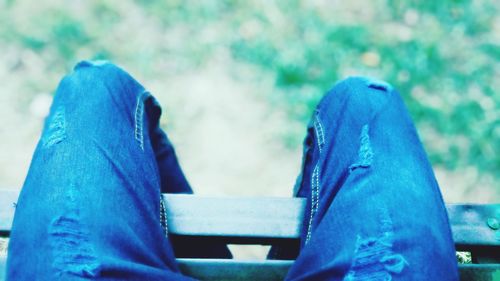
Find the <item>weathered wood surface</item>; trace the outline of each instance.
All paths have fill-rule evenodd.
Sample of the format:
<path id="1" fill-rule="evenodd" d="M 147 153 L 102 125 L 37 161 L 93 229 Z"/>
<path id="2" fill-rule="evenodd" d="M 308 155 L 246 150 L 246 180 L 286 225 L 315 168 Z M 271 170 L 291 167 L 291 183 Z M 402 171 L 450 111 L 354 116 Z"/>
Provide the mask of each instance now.
<path id="1" fill-rule="evenodd" d="M 231 243 L 270 244 L 280 240 L 298 239 L 302 225 L 302 219 L 306 200 L 298 198 L 252 198 L 206 197 L 190 195 L 177 195 L 167 194 L 163 196 L 166 201 L 168 228 L 170 234 L 175 235 L 221 239 Z M 470 251 L 479 255 L 477 262 L 487 261 L 489 264 L 472 264 L 460 265 L 461 279 L 488 281 L 500 276 L 500 230 L 495 229 L 495 220 L 500 222 L 500 204 L 479 205 L 471 204 L 449 204 L 447 207 L 453 234 L 457 249 Z M 204 280 L 282 280 L 286 274 L 293 261 L 267 260 L 251 261 L 212 259 L 177 259 L 181 269 L 185 274 Z M 11 227 L 18 191 L 0 189 L 0 236 L 8 236 Z M 5 268 L 5 257 L 0 257 L 0 280 L 3 279 Z"/>

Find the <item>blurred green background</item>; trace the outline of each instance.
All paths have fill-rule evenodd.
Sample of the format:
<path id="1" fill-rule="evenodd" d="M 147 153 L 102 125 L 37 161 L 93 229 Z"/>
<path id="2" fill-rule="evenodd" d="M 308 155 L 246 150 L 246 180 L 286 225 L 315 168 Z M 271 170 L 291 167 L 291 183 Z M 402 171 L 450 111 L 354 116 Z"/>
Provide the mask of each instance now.
<path id="1" fill-rule="evenodd" d="M 415 121 L 447 202 L 500 202 L 500 2 L 493 0 L 476 1 L 458 0 L 427 1 L 361 0 L 345 1 L 327 0 L 255 1 L 130 0 L 112 1 L 30 1 L 0 0 L 0 108 L 2 124 L 0 128 L 0 187 L 21 187 L 54 91 L 60 78 L 81 59 L 108 59 L 124 67 L 157 97 L 163 106 L 164 114 L 161 121 L 176 145 L 181 162 L 196 192 L 203 194 L 256 195 L 289 196 L 300 165 L 301 143 L 310 113 L 324 92 L 338 80 L 350 75 L 367 75 L 388 81 L 400 91 Z"/>

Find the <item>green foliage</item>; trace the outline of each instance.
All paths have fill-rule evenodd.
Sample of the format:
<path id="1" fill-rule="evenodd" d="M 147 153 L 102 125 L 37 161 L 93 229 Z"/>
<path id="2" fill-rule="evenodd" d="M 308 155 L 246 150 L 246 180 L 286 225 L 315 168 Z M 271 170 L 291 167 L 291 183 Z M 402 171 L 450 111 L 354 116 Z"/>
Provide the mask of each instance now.
<path id="1" fill-rule="evenodd" d="M 471 254 L 470 252 L 456 252 L 457 262 L 460 264 L 470 264 L 472 263 L 472 259 Z"/>
<path id="2" fill-rule="evenodd" d="M 0 12 L 0 40 L 30 50 L 47 58 L 51 65 L 64 65 L 67 69 L 83 56 L 94 58 L 116 58 L 137 63 L 145 75 L 151 74 L 153 67 L 161 57 L 174 56 L 181 62 L 179 68 L 200 65 L 221 48 L 227 49 L 234 58 L 254 65 L 275 78 L 276 90 L 268 94 L 270 103 L 285 109 L 291 119 L 306 123 L 314 107 L 321 97 L 336 81 L 352 74 L 374 76 L 389 81 L 400 91 L 418 127 L 433 164 L 452 170 L 474 167 L 484 174 L 493 176 L 497 184 L 500 180 L 500 82 L 499 7 L 496 0 L 475 1 L 467 0 L 420 1 L 377 0 L 373 1 L 309 1 L 301 0 L 279 1 L 218 1 L 142 0 L 118 2 L 97 0 L 71 5 L 66 2 L 32 8 L 29 1 L 8 1 Z M 142 24 L 155 24 L 159 35 L 180 29 L 180 35 L 152 42 L 136 39 L 141 33 Z M 292 146 L 299 145 L 304 132 L 292 130 L 283 139 Z M 140 14 L 148 20 L 137 21 L 133 17 Z M 119 27 L 130 23 L 134 31 Z M 26 15 L 25 19 L 14 17 L 19 14 Z"/>
<path id="3" fill-rule="evenodd" d="M 348 74 L 374 75 L 391 82 L 399 89 L 419 127 L 432 126 L 433 130 L 422 136 L 434 163 L 450 169 L 462 168 L 471 165 L 486 173 L 499 177 L 500 163 L 500 143 L 499 124 L 500 96 L 498 89 L 499 45 L 494 42 L 492 27 L 498 19 L 498 6 L 492 1 L 486 1 L 479 5 L 471 1 L 389 1 L 372 19 L 353 19 L 349 22 L 337 22 L 334 14 L 326 14 L 320 9 L 309 7 L 303 2 L 288 2 L 276 8 L 281 11 L 287 25 L 283 33 L 274 31 L 273 21 L 257 19 L 262 28 L 258 36 L 235 40 L 232 46 L 233 53 L 236 57 L 258 64 L 275 73 L 277 86 L 283 90 L 280 102 L 288 105 L 290 116 L 305 122 L 322 93 L 328 89 L 332 83 Z M 374 9 L 375 5 L 366 4 L 368 9 Z M 438 138 L 444 142 L 432 142 Z M 369 55 L 375 56 L 372 62 Z M 305 103 L 308 107 L 299 107 Z"/>

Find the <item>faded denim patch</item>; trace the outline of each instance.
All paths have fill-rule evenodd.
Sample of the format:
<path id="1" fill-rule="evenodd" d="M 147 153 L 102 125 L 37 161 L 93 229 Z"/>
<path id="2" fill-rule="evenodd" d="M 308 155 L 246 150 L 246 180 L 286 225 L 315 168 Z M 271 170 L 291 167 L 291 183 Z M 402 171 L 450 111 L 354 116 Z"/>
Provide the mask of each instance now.
<path id="1" fill-rule="evenodd" d="M 54 257 L 52 265 L 56 271 L 57 278 L 67 274 L 85 277 L 95 277 L 99 275 L 101 268 L 93 247 L 90 241 L 90 232 L 88 227 L 81 219 L 79 212 L 79 205 L 76 201 L 77 191 L 73 185 L 66 188 L 65 202 L 66 206 L 64 214 L 55 217 L 49 226 L 48 234 L 53 256 Z"/>
<path id="2" fill-rule="evenodd" d="M 361 132 L 360 137 L 360 145 L 358 153 L 358 158 L 356 162 L 349 167 L 349 170 L 352 171 L 356 169 L 361 167 L 363 168 L 367 168 L 371 166 L 373 159 L 373 152 L 369 135 L 369 127 L 368 125 L 364 125 Z"/>
<path id="3" fill-rule="evenodd" d="M 53 114 L 49 116 L 46 122 L 44 132 L 42 136 L 42 140 L 41 140 L 43 147 L 47 148 L 52 146 L 63 141 L 66 137 L 66 129 L 65 108 L 62 106 L 60 106 L 55 109 Z"/>
<path id="4" fill-rule="evenodd" d="M 96 256 L 90 244 L 89 239 L 90 233 L 82 224 L 77 213 L 73 212 L 61 216 L 54 219 L 50 226 L 49 233 L 54 256 L 53 265 L 59 274 L 66 273 L 86 277 L 96 277 L 100 271 L 100 266 Z"/>
<path id="5" fill-rule="evenodd" d="M 400 274 L 409 263 L 406 260 L 402 255 L 393 251 L 393 239 L 394 233 L 392 221 L 386 209 L 380 209 L 380 232 L 378 236 L 365 238 L 359 236 L 356 244 L 355 253 L 351 267 L 343 281 L 358 281 L 379 280 L 381 281 L 392 280 L 392 274 Z"/>

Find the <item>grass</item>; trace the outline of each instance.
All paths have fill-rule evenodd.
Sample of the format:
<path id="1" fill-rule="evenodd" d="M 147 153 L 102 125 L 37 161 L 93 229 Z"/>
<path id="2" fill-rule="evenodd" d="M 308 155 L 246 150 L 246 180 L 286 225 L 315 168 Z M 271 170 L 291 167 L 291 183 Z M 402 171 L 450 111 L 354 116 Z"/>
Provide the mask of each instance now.
<path id="1" fill-rule="evenodd" d="M 12 69 L 23 67 L 32 56 L 41 66 L 43 75 L 29 78 L 31 82 L 22 84 L 19 89 L 26 96 L 18 98 L 19 102 L 29 101 L 34 93 L 50 89 L 61 74 L 68 71 L 80 58 L 108 59 L 122 62 L 146 77 L 156 77 L 199 68 L 216 53 L 225 52 L 236 60 L 254 65 L 263 76 L 274 78 L 274 89 L 262 94 L 274 106 L 284 109 L 291 120 L 305 124 L 319 98 L 335 81 L 352 74 L 375 76 L 393 83 L 401 93 L 416 123 L 433 166 L 463 177 L 470 190 L 480 186 L 498 186 L 500 182 L 500 82 L 499 78 L 500 60 L 500 7 L 495 0 L 476 1 L 458 0 L 432 1 L 398 1 L 390 0 L 338 2 L 320 1 L 182 1 L 89 1 L 74 3 L 51 0 L 33 5 L 28 1 L 7 1 L 0 5 L 0 42 L 4 48 L 13 49 L 21 53 L 18 63 L 12 61 Z M 300 146 L 303 133 L 299 126 L 291 126 L 282 135 L 282 141 L 292 148 Z"/>

